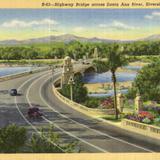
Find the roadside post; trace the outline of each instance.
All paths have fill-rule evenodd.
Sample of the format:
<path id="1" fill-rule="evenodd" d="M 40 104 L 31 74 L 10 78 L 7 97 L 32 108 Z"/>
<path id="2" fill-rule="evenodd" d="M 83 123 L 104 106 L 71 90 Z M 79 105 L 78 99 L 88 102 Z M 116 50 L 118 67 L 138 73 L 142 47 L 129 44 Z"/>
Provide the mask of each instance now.
<path id="1" fill-rule="evenodd" d="M 53 77 L 54 73 L 55 69 L 54 71 L 54 67 L 53 65 L 51 69 L 52 75 L 52 83 L 53 81 Z"/>
<path id="2" fill-rule="evenodd" d="M 68 82 L 68 83 L 70 86 L 70 98 L 72 102 L 73 100 L 73 85 L 75 84 L 74 79 L 74 78 L 75 77 L 71 76 Z"/>

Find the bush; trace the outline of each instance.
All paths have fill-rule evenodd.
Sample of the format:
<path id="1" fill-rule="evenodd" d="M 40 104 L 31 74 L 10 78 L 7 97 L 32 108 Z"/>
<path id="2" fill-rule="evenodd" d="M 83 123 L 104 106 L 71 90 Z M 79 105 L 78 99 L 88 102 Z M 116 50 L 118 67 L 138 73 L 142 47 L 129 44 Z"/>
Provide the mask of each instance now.
<path id="1" fill-rule="evenodd" d="M 100 100 L 98 98 L 91 97 L 87 98 L 87 99 L 84 104 L 86 107 L 93 108 L 98 108 L 98 107 L 100 104 Z"/>
<path id="2" fill-rule="evenodd" d="M 27 139 L 26 130 L 24 127 L 20 127 L 13 124 L 11 125 L 10 125 L 0 129 L 0 152 L 3 153 L 13 153 L 20 152 L 21 150 L 24 146 Z"/>
<path id="3" fill-rule="evenodd" d="M 144 118 L 142 121 L 143 123 L 150 124 L 151 122 L 152 121 L 148 118 Z"/>
<path id="4" fill-rule="evenodd" d="M 156 125 L 160 126 L 160 117 L 156 118 L 154 120 L 155 125 Z"/>

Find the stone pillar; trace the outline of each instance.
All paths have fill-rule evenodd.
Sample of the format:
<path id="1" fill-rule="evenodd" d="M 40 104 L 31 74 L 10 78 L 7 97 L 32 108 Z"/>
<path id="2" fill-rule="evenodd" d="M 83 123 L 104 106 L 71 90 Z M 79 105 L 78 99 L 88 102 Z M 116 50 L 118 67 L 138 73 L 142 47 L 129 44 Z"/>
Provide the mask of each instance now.
<path id="1" fill-rule="evenodd" d="M 119 93 L 117 96 L 117 107 L 120 112 L 123 113 L 124 103 L 124 95 L 123 97 L 122 93 Z"/>
<path id="2" fill-rule="evenodd" d="M 141 111 L 143 106 L 143 102 L 141 96 L 138 94 L 137 93 L 135 100 L 135 113 L 139 113 L 139 111 Z"/>
<path id="3" fill-rule="evenodd" d="M 86 57 L 88 60 L 89 56 L 89 53 L 87 51 L 86 53 Z"/>
<path id="4" fill-rule="evenodd" d="M 98 59 L 99 55 L 98 54 L 98 49 L 96 48 L 94 48 L 94 55 L 93 53 L 94 57 L 94 58 Z"/>
<path id="5" fill-rule="evenodd" d="M 68 82 L 71 76 L 73 76 L 74 72 L 73 71 L 73 65 L 71 61 L 71 59 L 68 55 L 67 57 L 65 57 L 64 61 L 62 74 L 61 81 L 61 86 L 64 84 L 68 84 Z"/>

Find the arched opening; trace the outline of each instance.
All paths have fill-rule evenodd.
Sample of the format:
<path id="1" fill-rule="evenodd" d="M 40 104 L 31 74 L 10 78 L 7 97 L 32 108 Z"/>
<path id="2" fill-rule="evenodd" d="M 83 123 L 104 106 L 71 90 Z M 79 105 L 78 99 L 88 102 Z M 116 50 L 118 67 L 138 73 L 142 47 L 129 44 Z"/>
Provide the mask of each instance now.
<path id="1" fill-rule="evenodd" d="M 96 72 L 96 68 L 92 66 L 88 68 L 84 71 L 84 75 L 86 75 L 95 74 Z"/>

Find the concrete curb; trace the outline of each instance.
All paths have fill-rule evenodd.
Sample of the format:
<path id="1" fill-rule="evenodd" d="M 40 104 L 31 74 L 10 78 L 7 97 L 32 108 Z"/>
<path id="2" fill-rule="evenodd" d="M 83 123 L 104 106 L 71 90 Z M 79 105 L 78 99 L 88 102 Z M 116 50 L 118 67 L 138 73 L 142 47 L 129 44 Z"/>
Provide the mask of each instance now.
<path id="1" fill-rule="evenodd" d="M 63 96 L 58 92 L 54 85 L 52 87 L 52 88 L 55 95 L 59 100 L 66 104 L 70 107 L 88 116 L 96 119 L 100 121 L 115 127 L 117 127 L 121 129 L 122 134 L 124 134 L 128 136 L 130 136 L 137 139 L 141 140 L 145 141 L 144 140 L 150 143 L 151 143 L 155 144 L 159 146 L 160 144 L 160 139 L 156 137 L 152 137 L 154 136 L 144 134 L 135 128 L 134 129 L 127 126 L 123 126 L 122 123 L 123 122 L 112 122 L 108 120 L 102 119 L 104 118 L 99 118 L 92 114 L 82 109 L 84 108 L 74 107 L 73 108 L 72 104 L 69 99 Z M 58 78 L 54 81 L 53 85 L 58 79 L 60 78 Z M 63 97 L 65 98 L 63 100 L 62 96 Z"/>

